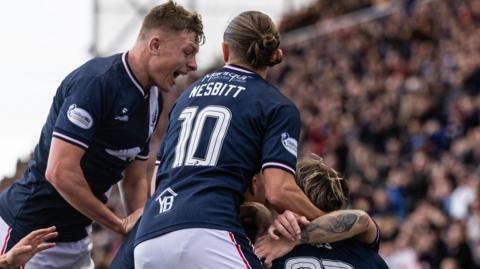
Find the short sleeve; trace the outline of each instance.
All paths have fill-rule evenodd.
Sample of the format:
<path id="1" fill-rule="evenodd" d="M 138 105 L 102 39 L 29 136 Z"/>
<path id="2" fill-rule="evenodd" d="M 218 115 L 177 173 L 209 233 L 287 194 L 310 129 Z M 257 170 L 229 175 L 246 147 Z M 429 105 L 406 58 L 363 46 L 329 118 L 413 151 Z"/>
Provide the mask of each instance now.
<path id="1" fill-rule="evenodd" d="M 93 135 L 95 131 L 101 123 L 104 99 L 102 92 L 102 85 L 99 79 L 88 77 L 84 77 L 72 82 L 68 85 L 67 94 L 59 110 L 53 132 L 53 136 L 80 147 L 87 149 L 91 143 Z"/>
<path id="2" fill-rule="evenodd" d="M 268 116 L 267 131 L 264 139 L 262 153 L 262 170 L 266 168 L 276 168 L 284 170 L 295 175 L 297 157 L 298 141 L 301 127 L 299 111 L 294 105 L 284 105 L 271 109 Z"/>
<path id="3" fill-rule="evenodd" d="M 148 140 L 144 146 L 142 150 L 135 158 L 135 159 L 145 161 L 149 159 L 149 149 L 150 139 L 148 139 Z"/>

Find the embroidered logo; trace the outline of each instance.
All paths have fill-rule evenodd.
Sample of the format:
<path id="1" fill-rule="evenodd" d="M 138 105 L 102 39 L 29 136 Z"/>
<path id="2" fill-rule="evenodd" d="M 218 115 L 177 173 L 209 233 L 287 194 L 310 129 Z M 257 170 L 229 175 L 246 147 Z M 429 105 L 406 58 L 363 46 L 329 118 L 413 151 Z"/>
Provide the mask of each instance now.
<path id="1" fill-rule="evenodd" d="M 156 202 L 157 200 L 159 204 L 159 215 L 168 211 L 172 208 L 174 201 L 175 198 L 178 194 L 171 189 L 172 188 L 167 188 L 156 198 Z"/>
<path id="2" fill-rule="evenodd" d="M 67 117 L 69 120 L 71 122 L 77 126 L 83 129 L 89 129 L 91 128 L 93 124 L 93 120 L 90 114 L 85 110 L 81 108 L 77 107 L 77 105 L 76 104 L 72 104 L 68 109 L 67 113 Z"/>
<path id="3" fill-rule="evenodd" d="M 114 117 L 115 120 L 123 121 L 125 122 L 129 120 L 129 118 L 127 114 L 128 110 L 126 107 L 123 107 L 121 111 L 121 114 Z"/>
<path id="4" fill-rule="evenodd" d="M 297 157 L 297 153 L 298 143 L 294 138 L 291 138 L 289 134 L 285 132 L 286 133 L 282 133 L 281 138 L 281 140 L 282 144 L 287 151 L 296 157 Z"/>

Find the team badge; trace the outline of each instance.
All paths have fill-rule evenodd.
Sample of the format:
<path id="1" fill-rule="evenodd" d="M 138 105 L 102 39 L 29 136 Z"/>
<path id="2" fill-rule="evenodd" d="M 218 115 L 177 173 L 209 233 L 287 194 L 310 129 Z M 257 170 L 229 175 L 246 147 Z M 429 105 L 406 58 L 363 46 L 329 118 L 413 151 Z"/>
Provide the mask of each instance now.
<path id="1" fill-rule="evenodd" d="M 77 105 L 76 104 L 72 104 L 68 109 L 67 113 L 67 117 L 71 123 L 72 122 L 75 125 L 83 129 L 89 129 L 91 128 L 93 124 L 93 120 L 90 114 L 85 110 L 81 108 L 77 107 Z"/>
<path id="2" fill-rule="evenodd" d="M 282 144 L 287 151 L 296 157 L 297 157 L 297 152 L 298 144 L 297 140 L 291 137 L 290 136 L 287 132 L 283 133 L 282 132 L 281 139 Z"/>
<path id="3" fill-rule="evenodd" d="M 174 201 L 175 198 L 178 194 L 171 189 L 172 188 L 167 188 L 159 194 L 156 200 L 159 204 L 159 215 L 168 211 L 172 208 Z"/>

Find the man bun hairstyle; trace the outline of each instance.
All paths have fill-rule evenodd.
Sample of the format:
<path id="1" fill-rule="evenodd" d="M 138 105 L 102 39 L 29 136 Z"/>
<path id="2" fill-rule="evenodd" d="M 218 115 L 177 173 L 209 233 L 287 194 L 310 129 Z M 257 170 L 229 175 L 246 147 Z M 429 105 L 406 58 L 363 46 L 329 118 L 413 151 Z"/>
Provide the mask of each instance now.
<path id="1" fill-rule="evenodd" d="M 153 7 L 145 17 L 140 31 L 140 38 L 144 37 L 150 30 L 161 29 L 169 31 L 180 32 L 184 31 L 197 33 L 197 44 L 204 44 L 205 39 L 201 17 L 198 13 L 186 10 L 183 6 L 179 5 L 173 1 L 168 1 L 166 3 Z"/>
<path id="2" fill-rule="evenodd" d="M 269 66 L 273 66 L 281 62 L 282 58 L 274 58 L 272 57 L 280 44 L 280 38 L 278 30 L 270 18 L 264 13 L 256 11 L 246 11 L 235 17 L 229 24 L 224 33 L 224 41 L 231 45 L 231 47 L 237 57 L 239 57 L 242 62 L 247 64 L 254 68 L 263 68 Z"/>
<path id="3" fill-rule="evenodd" d="M 297 164 L 296 179 L 297 184 L 311 201 L 320 209 L 325 212 L 329 212 L 347 207 L 349 200 L 349 191 L 347 182 L 340 176 L 338 172 L 325 164 L 322 158 L 312 153 L 310 156 L 299 160 Z"/>

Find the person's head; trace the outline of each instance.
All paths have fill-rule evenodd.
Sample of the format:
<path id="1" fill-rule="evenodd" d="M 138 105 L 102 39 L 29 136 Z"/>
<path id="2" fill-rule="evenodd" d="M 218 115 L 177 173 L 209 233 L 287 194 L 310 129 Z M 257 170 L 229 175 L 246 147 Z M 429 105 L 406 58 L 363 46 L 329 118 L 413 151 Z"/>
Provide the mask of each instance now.
<path id="1" fill-rule="evenodd" d="M 256 11 L 246 11 L 235 17 L 229 24 L 224 33 L 222 45 L 225 63 L 236 64 L 255 70 L 265 70 L 267 67 L 272 66 L 281 62 L 284 53 L 279 49 L 280 41 L 280 36 L 277 28 L 270 18 L 266 14 Z"/>
<path id="2" fill-rule="evenodd" d="M 135 46 L 133 50 L 141 55 L 141 62 L 143 71 L 145 75 L 146 86 L 155 85 L 164 91 L 169 91 L 174 84 L 174 81 L 177 76 L 186 74 L 197 69 L 196 56 L 200 46 L 204 41 L 203 25 L 200 17 L 197 13 L 188 11 L 181 6 L 172 1 L 168 1 L 151 9 L 144 19 Z"/>
<path id="3" fill-rule="evenodd" d="M 297 184 L 316 207 L 325 212 L 330 212 L 336 210 L 343 209 L 348 206 L 349 198 L 349 191 L 347 183 L 334 169 L 326 165 L 321 158 L 316 155 L 311 154 L 311 156 L 306 158 L 300 159 L 297 164 L 296 175 L 296 180 Z"/>

